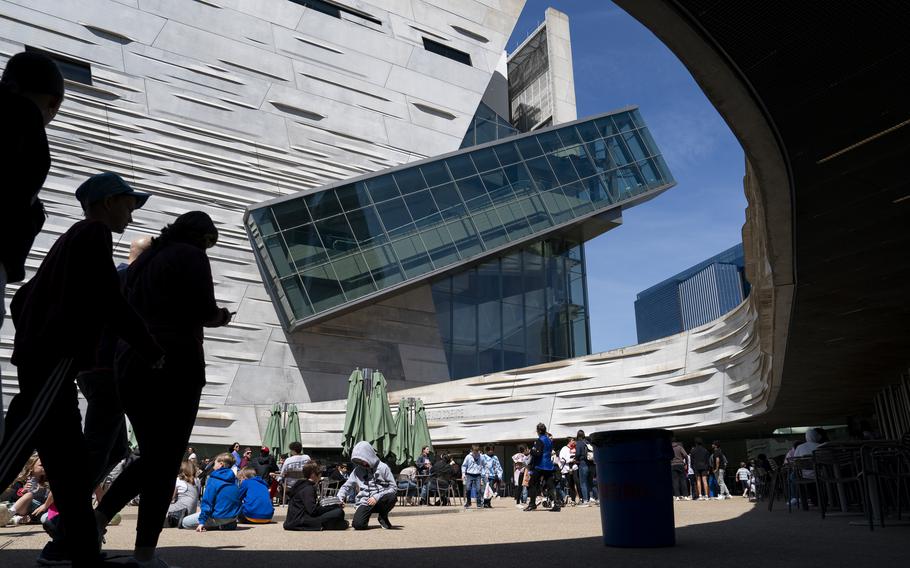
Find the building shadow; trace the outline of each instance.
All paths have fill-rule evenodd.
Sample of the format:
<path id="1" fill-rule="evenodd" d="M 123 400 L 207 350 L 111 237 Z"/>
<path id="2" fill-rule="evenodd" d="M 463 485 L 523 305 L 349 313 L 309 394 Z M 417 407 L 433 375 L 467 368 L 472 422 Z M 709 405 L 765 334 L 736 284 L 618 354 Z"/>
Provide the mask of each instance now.
<path id="1" fill-rule="evenodd" d="M 260 540 L 250 531 L 239 533 L 237 545 L 169 546 L 161 550 L 163 555 L 172 565 L 199 567 L 233 565 L 255 565 L 259 567 L 284 567 L 297 565 L 378 567 L 435 565 L 468 566 L 479 563 L 496 568 L 559 565 L 632 567 L 671 566 L 675 568 L 703 568 L 707 565 L 747 563 L 778 567 L 845 566 L 901 566 L 910 562 L 910 526 L 889 526 L 871 531 L 860 516 L 836 516 L 822 520 L 816 510 L 787 512 L 786 507 L 768 513 L 766 504 L 760 503 L 744 514 L 727 520 L 682 526 L 676 529 L 677 543 L 675 547 L 646 549 L 605 547 L 600 537 L 580 537 L 576 539 L 552 539 L 547 529 L 573 513 L 569 509 L 558 515 L 542 511 L 531 516 L 511 515 L 503 518 L 503 526 L 495 529 L 501 540 L 493 544 L 459 544 L 460 531 L 440 533 L 436 542 L 408 543 L 406 528 L 388 533 L 388 548 L 360 550 L 318 550 L 313 547 L 320 533 L 277 533 Z M 36 550 L 2 550 L 0 561 L 5 568 L 35 566 Z M 716 503 L 686 502 L 685 522 L 694 522 Z M 350 529 L 345 542 L 355 541 L 360 534 Z M 108 550 L 110 555 L 127 555 L 130 551 Z M 275 550 L 263 550 L 269 542 L 274 543 Z M 510 541 L 509 535 L 521 542 Z"/>

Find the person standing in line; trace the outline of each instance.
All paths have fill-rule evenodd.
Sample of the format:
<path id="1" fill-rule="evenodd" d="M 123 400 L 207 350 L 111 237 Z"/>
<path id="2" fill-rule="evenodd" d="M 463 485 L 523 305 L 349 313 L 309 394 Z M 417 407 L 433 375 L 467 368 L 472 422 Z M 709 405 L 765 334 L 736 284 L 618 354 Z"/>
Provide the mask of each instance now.
<path id="1" fill-rule="evenodd" d="M 137 494 L 141 494 L 133 559 L 141 567 L 167 567 L 166 563 L 155 555 L 158 540 L 173 490 L 173 479 L 177 473 L 194 424 L 205 379 L 205 365 L 203 347 L 203 328 L 224 326 L 230 322 L 232 313 L 216 304 L 210 263 L 205 251 L 217 242 L 218 232 L 212 219 L 201 211 L 191 211 L 180 216 L 154 239 L 151 246 L 128 270 L 126 288 L 128 299 L 148 324 L 150 331 L 166 353 L 165 363 L 162 369 L 150 369 L 138 361 L 135 349 L 119 344 L 116 366 L 121 399 L 142 451 L 140 457 L 129 464 L 115 481 L 96 509 L 97 523 L 102 527 Z"/>
<path id="2" fill-rule="evenodd" d="M 498 496 L 498 492 L 503 476 L 503 470 L 500 462 L 498 458 L 495 454 L 495 447 L 488 444 L 485 448 L 483 479 L 484 487 L 490 487 L 493 496 Z M 483 508 L 492 508 L 492 497 L 488 498 L 484 497 L 483 502 Z M 486 493 L 486 488 L 483 492 Z"/>
<path id="3" fill-rule="evenodd" d="M 45 221 L 45 210 L 38 195 L 43 186 L 50 168 L 51 160 L 45 128 L 54 119 L 64 98 L 64 83 L 62 75 L 56 64 L 49 56 L 35 52 L 22 52 L 12 56 L 7 62 L 0 81 L 0 169 L 4 177 L 0 185 L 0 259 L 0 329 L 5 318 L 5 289 L 8 284 L 22 281 L 25 277 L 25 261 Z M 5 425 L 0 420 L 0 438 Z M 0 409 L 4 400 L 0 389 Z"/>
<path id="4" fill-rule="evenodd" d="M 229 449 L 229 453 L 230 452 L 235 461 L 235 466 L 241 462 L 242 458 L 240 451 L 241 446 L 239 442 L 234 442 Z"/>
<path id="5" fill-rule="evenodd" d="M 566 505 L 571 504 L 576 506 L 577 491 L 576 484 L 577 476 L 576 447 L 577 447 L 575 438 L 569 438 L 568 443 L 559 451 L 559 462 L 566 489 L 566 495 L 563 500 Z"/>
<path id="6" fill-rule="evenodd" d="M 671 460 L 671 471 L 674 500 L 683 500 L 688 494 L 686 481 L 687 473 L 688 454 L 681 443 L 677 441 L 674 436 L 672 443 L 673 456 Z"/>
<path id="7" fill-rule="evenodd" d="M 485 457 L 481 452 L 480 446 L 475 444 L 472 448 L 471 452 L 467 454 L 462 463 L 461 468 L 462 476 L 464 483 L 464 509 L 469 511 L 471 503 L 472 493 L 476 500 L 477 509 L 483 509 L 483 499 L 482 476 L 485 466 Z"/>
<path id="8" fill-rule="evenodd" d="M 580 488 L 581 498 L 580 506 L 586 507 L 591 505 L 592 496 L 592 480 L 593 450 L 583 430 L 578 430 L 576 437 L 576 461 L 578 468 L 578 483 Z"/>
<path id="9" fill-rule="evenodd" d="M 740 467 L 736 473 L 736 478 L 743 490 L 742 497 L 748 498 L 750 489 L 752 473 L 750 471 L 746 466 L 746 462 L 741 462 Z"/>
<path id="10" fill-rule="evenodd" d="M 132 220 L 131 212 L 145 203 L 149 195 L 136 192 L 120 178 L 110 173 L 90 177 L 75 191 L 85 211 L 85 219 L 76 223 L 56 241 L 32 279 L 17 291 L 11 306 L 16 331 L 12 361 L 17 366 L 20 391 L 11 402 L 6 418 L 6 430 L 0 453 L 0 485 L 9 484 L 8 469 L 24 462 L 36 446 L 42 458 L 67 537 L 66 552 L 74 566 L 100 563 L 98 530 L 91 510 L 92 471 L 85 467 L 72 468 L 71 455 L 86 456 L 88 450 L 82 427 L 75 382 L 76 375 L 94 364 L 97 349 L 103 333 L 109 327 L 136 351 L 137 364 L 149 367 L 160 364 L 164 352 L 149 333 L 144 322 L 123 297 L 118 276 L 112 260 L 112 232 L 122 233 Z M 73 322 L 80 322 L 79 334 L 71 334 Z"/>
<path id="11" fill-rule="evenodd" d="M 529 449 L 524 445 L 519 445 L 517 453 L 512 456 L 514 470 L 515 496 L 517 508 L 522 508 L 527 499 L 527 485 L 525 482 L 525 477 L 527 474 L 527 466 L 529 459 Z"/>
<path id="12" fill-rule="evenodd" d="M 701 438 L 695 438 L 695 445 L 690 452 L 691 463 L 696 477 L 696 495 L 695 500 L 705 500 L 710 498 L 708 483 L 708 472 L 711 468 L 711 455 L 704 446 Z"/>
<path id="13" fill-rule="evenodd" d="M 727 459 L 722 450 L 719 441 L 714 441 L 712 444 L 713 453 L 711 459 L 718 486 L 717 500 L 720 500 L 732 498 L 725 482 L 725 473 L 727 465 Z"/>
<path id="14" fill-rule="evenodd" d="M 531 473 L 529 496 L 529 504 L 523 511 L 533 511 L 537 509 L 536 501 L 541 484 L 545 485 L 546 496 L 553 505 L 549 511 L 558 513 L 561 509 L 558 504 L 553 475 L 555 467 L 552 461 L 552 442 L 547 433 L 546 425 L 539 423 L 536 428 L 538 436 L 531 451 L 531 460 L 529 466 Z"/>

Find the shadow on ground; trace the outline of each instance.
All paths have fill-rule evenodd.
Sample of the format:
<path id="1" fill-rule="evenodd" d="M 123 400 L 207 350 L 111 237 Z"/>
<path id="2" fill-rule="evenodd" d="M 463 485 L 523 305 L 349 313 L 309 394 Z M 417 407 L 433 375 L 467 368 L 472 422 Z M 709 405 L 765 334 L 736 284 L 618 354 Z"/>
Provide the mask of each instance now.
<path id="1" fill-rule="evenodd" d="M 524 542 L 499 542 L 492 544 L 459 544 L 459 528 L 453 522 L 452 531 L 438 535 L 438 543 L 407 549 L 406 529 L 388 533 L 389 547 L 384 549 L 354 550 L 317 550 L 295 549 L 306 544 L 293 533 L 284 533 L 284 550 L 262 550 L 261 544 L 246 541 L 231 545 L 169 546 L 162 549 L 162 556 L 174 566 L 191 567 L 254 565 L 258 567 L 321 566 L 394 567 L 423 566 L 474 566 L 479 564 L 496 567 L 561 566 L 568 562 L 573 566 L 615 566 L 619 567 L 662 566 L 703 568 L 716 563 L 754 565 L 754 560 L 765 566 L 803 568 L 817 566 L 885 567 L 910 565 L 910 526 L 891 526 L 871 532 L 867 526 L 851 525 L 864 519 L 854 516 L 836 516 L 822 520 L 816 511 L 788 513 L 785 509 L 768 512 L 763 504 L 729 520 L 677 527 L 677 546 L 653 549 L 629 549 L 605 547 L 600 538 L 554 539 L 549 537 L 547 528 L 559 522 L 562 516 L 545 512 L 503 516 L 503 522 L 514 524 L 503 528 L 502 533 L 521 534 Z M 0 550 L 0 565 L 6 568 L 35 565 L 36 550 Z M 351 540 L 358 539 L 358 533 L 349 530 L 345 536 Z M 129 554 L 124 550 L 106 550 L 110 555 Z M 318 539 L 320 533 L 306 533 Z M 238 533 L 242 540 L 251 537 Z M 711 502 L 697 506 L 712 507 Z"/>

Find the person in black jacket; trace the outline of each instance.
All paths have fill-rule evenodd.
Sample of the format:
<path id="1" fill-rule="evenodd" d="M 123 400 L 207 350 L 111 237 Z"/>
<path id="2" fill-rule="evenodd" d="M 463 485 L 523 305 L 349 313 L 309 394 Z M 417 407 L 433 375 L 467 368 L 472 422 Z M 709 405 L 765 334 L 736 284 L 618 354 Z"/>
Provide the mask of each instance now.
<path id="1" fill-rule="evenodd" d="M 154 239 L 150 248 L 129 267 L 125 287 L 129 302 L 145 320 L 154 338 L 164 348 L 165 358 L 163 369 L 151 369 L 144 365 L 133 348 L 120 343 L 115 366 L 122 403 L 142 450 L 141 457 L 125 468 L 102 499 L 96 511 L 99 524 L 105 524 L 137 494 L 141 494 L 133 559 L 142 567 L 165 567 L 166 563 L 154 555 L 172 494 L 174 482 L 194 424 L 205 379 L 205 365 L 203 347 L 203 327 L 218 327 L 230 323 L 231 312 L 216 305 L 210 263 L 205 251 L 217 242 L 218 232 L 211 218 L 203 212 L 193 211 L 180 216 Z"/>
<path id="2" fill-rule="evenodd" d="M 51 163 L 45 128 L 54 118 L 64 97 L 64 84 L 62 74 L 52 59 L 44 54 L 33 52 L 22 52 L 11 57 L 7 62 L 0 80 L 0 177 L 0 329 L 5 318 L 5 305 L 3 301 L 7 284 L 22 281 L 25 276 L 25 261 L 31 249 L 35 238 L 42 228 L 45 220 L 44 207 L 38 196 L 48 173 Z M 3 432 L 3 424 L 0 420 L 0 437 Z M 2 408 L 2 391 L 0 391 L 0 408 Z"/>
<path id="3" fill-rule="evenodd" d="M 109 175 L 102 174 L 88 179 L 77 191 L 86 213 L 86 219 L 76 223 L 56 241 L 32 279 L 18 290 L 10 307 L 16 328 L 12 361 L 17 366 L 20 391 L 11 402 L 6 418 L 6 428 L 0 450 L 0 486 L 6 486 L 36 447 L 48 476 L 67 536 L 68 552 L 74 566 L 94 566 L 98 561 L 98 534 L 91 507 L 92 482 L 88 467 L 72 467 L 72 456 L 84 456 L 87 452 L 74 379 L 78 372 L 92 366 L 103 331 L 108 327 L 131 345 L 144 365 L 160 364 L 162 350 L 152 338 L 142 320 L 122 296 L 118 276 L 112 260 L 112 232 L 122 233 L 131 220 L 131 212 L 144 203 L 148 196 L 134 191 L 124 182 L 113 183 Z M 73 333 L 74 325 L 78 325 L 78 333 Z"/>
<path id="4" fill-rule="evenodd" d="M 64 97 L 64 84 L 62 75 L 53 60 L 46 55 L 35 52 L 22 52 L 9 59 L 0 80 L 0 169 L 3 173 L 0 212 L 0 293 L 7 283 L 19 282 L 25 278 L 24 264 L 35 237 L 41 230 L 45 217 L 43 205 L 38 196 L 48 173 L 51 163 L 45 128 L 54 118 Z M 0 317 L 4 309 L 0 305 Z"/>
<path id="5" fill-rule="evenodd" d="M 252 467 L 256 470 L 256 474 L 268 483 L 271 483 L 270 474 L 279 471 L 275 458 L 270 454 L 270 450 L 268 447 L 262 446 L 258 457 L 253 460 Z"/>
<path id="6" fill-rule="evenodd" d="M 452 469 L 449 465 L 450 457 L 449 453 L 443 453 L 437 456 L 437 460 L 432 467 L 432 478 L 423 486 L 421 496 L 421 503 L 426 505 L 431 492 L 437 496 L 436 505 L 448 505 L 447 493 L 449 486 L 452 482 Z"/>
<path id="7" fill-rule="evenodd" d="M 326 507 L 320 505 L 317 499 L 317 492 L 316 485 L 320 482 L 319 463 L 312 461 L 302 467 L 303 481 L 294 485 L 289 491 L 290 499 L 286 519 L 283 525 L 284 530 L 300 531 L 343 530 L 348 528 L 349 524 L 344 518 L 344 512 L 342 507 L 337 505 Z"/>

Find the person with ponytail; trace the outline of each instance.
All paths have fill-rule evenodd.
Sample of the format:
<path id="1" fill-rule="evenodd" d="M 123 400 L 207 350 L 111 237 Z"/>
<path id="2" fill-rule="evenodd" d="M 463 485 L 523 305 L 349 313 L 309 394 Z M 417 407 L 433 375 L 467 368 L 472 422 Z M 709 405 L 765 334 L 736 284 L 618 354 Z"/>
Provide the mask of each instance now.
<path id="1" fill-rule="evenodd" d="M 173 491 L 173 484 L 193 427 L 205 378 L 203 343 L 203 328 L 224 326 L 230 322 L 232 313 L 216 304 L 210 263 L 205 251 L 217 243 L 218 232 L 211 218 L 203 212 L 192 211 L 178 217 L 173 223 L 162 229 L 149 248 L 128 269 L 125 290 L 128 301 L 145 320 L 151 333 L 166 353 L 162 369 L 151 369 L 138 358 L 130 347 L 120 344 L 115 365 L 123 407 L 134 429 L 141 452 L 141 456 L 126 467 L 103 498 L 96 511 L 98 526 L 102 527 L 137 494 L 141 494 L 133 559 L 142 567 L 167 567 L 166 563 L 154 554 Z"/>

